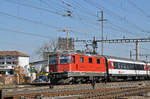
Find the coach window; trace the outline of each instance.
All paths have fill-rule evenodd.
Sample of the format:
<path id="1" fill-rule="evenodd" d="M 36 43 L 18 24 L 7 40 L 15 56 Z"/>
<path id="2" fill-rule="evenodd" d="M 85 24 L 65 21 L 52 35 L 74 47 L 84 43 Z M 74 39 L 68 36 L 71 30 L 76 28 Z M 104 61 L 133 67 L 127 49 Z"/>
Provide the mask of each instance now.
<path id="1" fill-rule="evenodd" d="M 139 70 L 139 65 L 137 64 L 135 64 L 135 69 L 138 70 Z"/>
<path id="2" fill-rule="evenodd" d="M 134 64 L 131 65 L 131 70 L 136 70 L 136 67 L 135 69 L 136 65 Z"/>
<path id="3" fill-rule="evenodd" d="M 124 65 L 124 69 L 128 69 L 125 67 L 127 67 L 125 62 Z"/>
<path id="4" fill-rule="evenodd" d="M 129 69 L 129 64 L 127 62 L 126 67 L 126 69 Z"/>
<path id="5" fill-rule="evenodd" d="M 121 62 L 120 65 L 120 69 L 123 69 L 123 66 Z"/>
<path id="6" fill-rule="evenodd" d="M 71 57 L 73 58 L 72 61 L 74 64 L 75 62 L 75 56 Z"/>
<path id="7" fill-rule="evenodd" d="M 121 66 L 119 64 L 117 69 L 121 69 Z"/>
<path id="8" fill-rule="evenodd" d="M 144 65 L 137 65 L 137 70 L 144 70 Z"/>
<path id="9" fill-rule="evenodd" d="M 137 71 L 138 69 L 139 71 L 141 66 L 138 64 L 136 64 Z"/>
<path id="10" fill-rule="evenodd" d="M 80 63 L 84 63 L 84 57 L 80 57 Z"/>
<path id="11" fill-rule="evenodd" d="M 100 59 L 97 59 L 97 64 L 100 64 Z"/>
<path id="12" fill-rule="evenodd" d="M 121 63 L 121 69 L 125 68 L 124 67 L 123 63 Z"/>
<path id="13" fill-rule="evenodd" d="M 121 64 L 122 63 L 118 62 L 118 69 L 121 69 Z"/>
<path id="14" fill-rule="evenodd" d="M 114 69 L 118 69 L 118 62 L 114 62 Z"/>
<path id="15" fill-rule="evenodd" d="M 114 66 L 118 66 L 118 63 L 116 62 L 114 62 Z"/>
<path id="16" fill-rule="evenodd" d="M 141 69 L 144 70 L 144 65 L 141 65 Z"/>
<path id="17" fill-rule="evenodd" d="M 124 69 L 127 69 L 127 64 L 125 64 L 124 67 Z"/>
<path id="18" fill-rule="evenodd" d="M 142 70 L 144 70 L 144 65 L 142 65 Z"/>
<path id="19" fill-rule="evenodd" d="M 93 63 L 92 60 L 92 58 L 89 58 L 89 63 Z"/>
<path id="20" fill-rule="evenodd" d="M 129 64 L 129 70 L 131 70 L 132 64 Z"/>

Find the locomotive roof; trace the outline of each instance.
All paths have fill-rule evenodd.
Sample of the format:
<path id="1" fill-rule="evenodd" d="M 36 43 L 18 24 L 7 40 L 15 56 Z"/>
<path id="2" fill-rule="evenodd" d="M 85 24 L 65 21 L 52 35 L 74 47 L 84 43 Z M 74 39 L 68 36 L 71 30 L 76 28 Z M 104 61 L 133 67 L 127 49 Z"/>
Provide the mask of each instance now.
<path id="1" fill-rule="evenodd" d="M 145 62 L 150 63 L 150 61 L 138 60 L 126 58 L 119 57 L 115 56 L 103 55 L 95 54 L 82 52 L 80 51 L 75 51 L 77 52 L 73 51 L 64 51 L 62 52 L 54 52 L 50 53 L 53 55 L 58 54 L 63 54 L 61 55 L 65 54 L 69 54 L 82 55 L 96 57 L 101 57 L 109 59 L 113 59 L 122 60 L 128 61 L 139 62 Z"/>

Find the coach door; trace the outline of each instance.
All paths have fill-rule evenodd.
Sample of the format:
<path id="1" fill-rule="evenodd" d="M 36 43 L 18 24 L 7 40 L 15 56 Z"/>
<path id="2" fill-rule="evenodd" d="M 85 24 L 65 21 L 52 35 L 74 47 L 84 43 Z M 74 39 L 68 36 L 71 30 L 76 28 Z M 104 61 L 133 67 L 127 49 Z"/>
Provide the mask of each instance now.
<path id="1" fill-rule="evenodd" d="M 150 76 L 150 64 L 149 63 L 146 65 L 147 69 L 146 72 L 147 70 L 147 75 Z"/>

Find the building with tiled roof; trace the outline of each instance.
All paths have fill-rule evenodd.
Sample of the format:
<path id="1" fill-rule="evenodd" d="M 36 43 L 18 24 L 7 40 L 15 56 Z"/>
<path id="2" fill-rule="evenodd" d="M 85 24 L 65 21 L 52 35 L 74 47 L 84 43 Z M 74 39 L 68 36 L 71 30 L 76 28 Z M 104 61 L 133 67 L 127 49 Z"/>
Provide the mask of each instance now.
<path id="1" fill-rule="evenodd" d="M 30 56 L 21 52 L 15 51 L 0 51 L 0 56 L 7 56 L 5 55 L 12 56 L 21 56 L 28 57 Z"/>
<path id="2" fill-rule="evenodd" d="M 21 52 L 15 51 L 0 51 L 0 74 L 6 74 L 10 75 L 8 74 L 13 74 L 14 70 L 15 67 L 19 67 L 17 66 L 23 67 L 24 71 L 23 69 L 23 73 L 24 73 L 28 74 L 29 72 L 29 55 L 25 54 Z"/>

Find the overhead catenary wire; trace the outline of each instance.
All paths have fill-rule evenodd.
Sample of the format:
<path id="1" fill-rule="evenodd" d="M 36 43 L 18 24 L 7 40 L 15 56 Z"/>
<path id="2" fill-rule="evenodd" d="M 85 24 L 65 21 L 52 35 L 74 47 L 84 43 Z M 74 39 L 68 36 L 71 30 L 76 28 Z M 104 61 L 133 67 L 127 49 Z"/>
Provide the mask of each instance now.
<path id="1" fill-rule="evenodd" d="M 121 30 L 119 31 L 124 31 L 122 32 L 127 33 L 131 35 L 142 35 L 144 34 L 132 32 L 127 29 L 124 28 L 120 26 L 116 25 L 111 22 L 107 22 L 114 26 L 118 28 L 119 29 Z M 76 1 L 72 0 L 73 1 L 79 5 L 80 4 Z M 123 19 L 122 16 L 121 19 Z M 143 31 L 142 30 L 142 32 L 143 32 Z"/>
<path id="2" fill-rule="evenodd" d="M 129 3 L 139 11 L 143 14 L 141 15 L 143 15 L 148 18 L 150 18 L 150 15 L 145 11 L 141 8 L 135 3 L 134 2 L 133 0 L 127 0 L 128 2 Z M 137 29 L 138 30 L 138 27 L 139 29 L 141 31 L 140 35 L 142 33 L 148 33 L 146 34 L 150 33 L 150 31 L 148 30 L 143 29 L 145 28 L 140 28 L 142 26 L 137 25 L 138 24 L 133 23 L 133 21 L 130 23 L 135 24 L 135 26 L 138 26 Z M 125 18 L 124 19 L 126 21 L 131 21 Z M 112 5 L 111 3 L 110 7 Z M 123 20 L 123 16 L 122 19 Z M 143 17 L 142 19 L 144 19 Z M 134 13 L 134 12 L 133 11 L 133 13 Z"/>
<path id="3" fill-rule="evenodd" d="M 13 1 L 9 2 L 12 3 L 19 4 L 23 6 L 30 7 L 44 11 L 48 11 L 49 13 L 49 9 L 45 9 L 40 7 L 37 7 L 35 6 L 22 3 L 12 2 Z M 81 20 L 82 19 L 80 18 L 79 17 L 77 18 L 73 16 L 69 17 L 69 18 L 77 20 L 80 22 Z M 57 14 L 62 16 L 66 16 L 67 17 L 64 13 L 55 12 L 54 14 Z M 98 25 L 95 23 L 87 22 L 87 24 L 94 25 Z M 50 5 L 45 2 L 46 5 L 50 6 Z M 44 3 L 43 0 L 40 1 Z M 74 7 L 71 8 L 76 9 Z M 83 19 L 82 20 L 84 20 L 86 19 Z M 86 20 L 87 21 L 88 21 L 90 20 Z M 8 1 L 10 0 L 6 0 Z M 70 4 L 70 6 L 71 6 L 71 5 Z"/>
<path id="4" fill-rule="evenodd" d="M 5 31 L 11 33 L 21 34 L 30 36 L 37 37 L 45 39 L 49 39 L 51 38 L 45 35 L 42 35 L 29 32 L 27 32 L 16 30 L 5 28 L 1 28 L 0 26 L 0 31 Z"/>
<path id="5" fill-rule="evenodd" d="M 51 37 L 46 35 L 42 35 L 30 32 L 26 32 L 12 29 L 6 28 L 1 28 L 0 26 L 0 31 L 12 32 L 17 34 L 21 34 L 30 36 L 37 37 L 45 39 L 50 39 Z M 72 31 L 72 33 L 79 33 L 83 34 L 81 32 L 75 31 L 76 32 Z M 89 34 L 89 33 L 88 32 L 88 34 Z"/>
<path id="6" fill-rule="evenodd" d="M 88 11 L 90 10 L 86 10 L 86 8 L 75 0 L 70 0 L 72 1 L 78 5 L 78 8 L 81 8 L 81 11 L 83 9 L 85 10 L 81 12 L 84 13 L 89 16 L 94 17 L 98 17 L 96 15 L 90 12 Z"/>
<path id="7" fill-rule="evenodd" d="M 61 27 L 59 27 L 53 26 L 45 23 L 33 20 L 22 17 L 20 17 L 13 15 L 3 12 L 0 12 L 0 14 L 6 15 L 9 16 L 22 20 L 30 22 L 37 24 L 39 24 L 52 28 L 56 28 L 57 29 Z M 127 32 L 128 32 L 128 31 L 127 30 Z"/>
<path id="8" fill-rule="evenodd" d="M 5 1 L 9 1 L 11 0 L 7 0 Z M 43 0 L 41 0 L 41 1 L 42 1 Z M 20 3 L 19 2 L 19 4 L 20 4 Z M 25 3 L 25 5 L 26 5 L 26 4 Z"/>
<path id="9" fill-rule="evenodd" d="M 8 1 L 10 0 L 5 0 Z M 18 2 L 17 1 L 17 3 L 18 3 Z M 19 4 L 20 4 L 20 3 L 19 2 Z M 80 18 L 80 20 L 81 20 L 81 19 Z M 38 21 L 38 23 L 39 23 L 39 22 Z"/>
<path id="10" fill-rule="evenodd" d="M 62 0 L 63 4 L 64 4 L 69 7 L 69 8 L 67 8 L 68 11 L 71 11 L 74 12 L 72 13 L 73 16 L 69 18 L 73 18 L 79 20 L 80 23 L 86 26 L 86 25 L 91 25 L 92 26 L 94 25 L 97 26 L 97 23 L 94 23 L 93 21 L 88 20 L 91 19 L 90 17 L 87 16 L 90 16 L 89 12 L 88 14 L 85 12 L 81 10 L 78 7 L 76 7 L 72 4 L 73 3 L 67 2 L 65 0 Z M 83 18 L 83 14 L 86 14 L 86 18 L 85 17 Z M 80 14 L 79 14 L 77 9 L 79 9 L 80 12 Z M 72 8 L 71 10 L 69 8 Z M 81 14 L 81 11 L 82 11 L 82 14 Z M 74 13 L 74 15 L 73 14 Z M 76 16 L 78 16 L 76 17 Z M 81 15 L 80 15 L 81 14 Z M 82 16 L 82 17 L 81 17 Z M 93 16 L 92 16 L 93 17 Z M 87 19 L 86 19 L 87 18 Z"/>
<path id="11" fill-rule="evenodd" d="M 15 18 L 19 20 L 30 22 L 35 24 L 39 24 L 43 26 L 50 27 L 48 28 L 59 29 L 63 27 L 58 27 L 45 23 L 43 23 L 43 22 L 30 19 L 22 17 L 17 16 L 4 12 L 0 11 L 0 14 L 6 16 Z M 87 29 L 90 31 L 98 30 L 98 28 L 78 28 L 76 29 L 72 28 L 74 31 L 79 30 L 83 31 L 87 31 Z"/>
<path id="12" fill-rule="evenodd" d="M 126 21 L 126 22 L 136 29 L 141 31 L 142 32 L 143 32 L 148 33 L 144 31 L 144 29 L 139 26 L 131 21 L 130 19 L 130 21 L 127 19 L 125 19 L 121 16 L 111 10 L 107 8 L 106 8 L 98 3 L 94 3 L 90 1 L 89 3 L 89 0 L 84 0 L 85 2 L 94 7 L 101 10 L 104 10 L 106 14 L 107 12 L 108 15 L 112 14 L 112 15 L 116 17 L 114 18 L 118 18 L 118 19 Z"/>
<path id="13" fill-rule="evenodd" d="M 128 30 L 124 29 L 124 31 L 127 31 L 127 33 L 134 34 L 132 35 L 137 35 L 137 33 L 128 31 Z M 117 26 L 117 27 L 121 28 L 118 26 Z M 143 31 L 142 29 L 141 31 Z M 139 33 L 138 35 L 140 35 Z M 115 26 L 116 26 L 116 25 L 115 24 Z M 137 28 L 137 27 L 136 26 L 136 28 Z"/>
<path id="14" fill-rule="evenodd" d="M 115 24 L 109 21 L 106 23 L 108 23 L 115 27 L 119 29 L 125 33 L 127 33 L 131 35 L 137 35 L 141 36 L 143 34 L 132 32 L 124 28 L 122 28 L 122 27 Z"/>
<path id="15" fill-rule="evenodd" d="M 40 10 L 40 11 L 44 11 L 50 13 L 58 15 L 61 15 L 62 17 L 62 13 L 61 13 L 54 11 L 44 8 L 43 8 L 29 4 L 22 3 L 18 2 L 16 2 L 13 0 L 3 0 L 8 2 L 11 3 L 18 4 L 22 6 L 28 7 Z"/>
<path id="16" fill-rule="evenodd" d="M 77 1 L 74 1 L 72 0 L 74 2 L 78 5 L 78 7 L 75 7 L 73 6 L 74 9 L 75 11 L 74 11 L 79 19 L 79 20 L 81 20 L 82 23 L 83 25 L 88 25 L 89 24 L 89 25 L 99 25 L 97 23 L 91 22 L 90 23 L 89 22 L 87 23 L 87 21 L 89 21 L 89 19 L 91 19 L 91 18 L 95 17 L 95 18 L 98 17 L 95 15 L 87 11 L 86 11 L 86 8 L 85 8 L 82 6 Z M 83 14 L 85 14 L 86 15 L 86 17 L 88 20 L 85 20 L 85 17 L 83 18 Z M 80 16 L 80 14 L 76 10 L 79 10 L 81 14 L 81 11 L 82 11 L 82 15 Z M 96 20 L 93 20 L 93 21 L 96 21 Z M 82 11 L 83 9 L 84 11 Z M 90 16 L 89 18 L 88 16 Z M 80 9 L 79 9 L 80 8 Z M 82 17 L 81 16 L 82 16 Z M 86 22 L 85 22 L 86 21 Z"/>
<path id="17" fill-rule="evenodd" d="M 60 11 L 60 7 L 58 10 L 55 6 L 55 8 L 50 6 L 50 5 L 47 1 L 43 0 L 38 0 L 39 2 L 44 4 L 48 6 L 46 7 L 50 7 L 50 9 L 53 9 L 58 12 L 59 9 Z"/>
<path id="18" fill-rule="evenodd" d="M 65 5 L 74 9 L 75 9 L 72 5 L 64 0 L 61 0 L 64 5 L 65 3 Z"/>
<path id="19" fill-rule="evenodd" d="M 45 26 L 51 28 L 57 29 L 61 27 L 57 27 L 46 23 L 43 23 L 43 22 L 30 19 L 22 17 L 17 16 L 4 12 L 0 11 L 0 14 L 3 15 L 15 18 L 21 20 L 29 22 L 36 24 L 41 24 L 39 25 Z"/>
<path id="20" fill-rule="evenodd" d="M 125 33 L 127 33 L 131 35 L 138 35 L 136 33 L 128 31 L 128 30 L 117 25 L 114 25 L 113 23 L 107 22 L 114 26 L 118 28 L 124 32 Z M 81 6 L 77 1 L 71 0 L 73 1 L 79 5 Z M 82 8 L 84 8 L 83 6 Z M 96 17 L 95 15 L 94 17 Z M 89 14 L 89 13 L 88 12 L 88 14 Z M 139 33 L 139 35 L 140 35 L 140 34 Z"/>
<path id="21" fill-rule="evenodd" d="M 23 17 L 16 16 L 5 12 L 2 12 L 0 11 L 0 14 L 5 15 L 6 16 L 12 17 L 20 20 L 23 20 L 24 21 L 30 22 L 35 24 L 39 24 L 43 26 L 46 26 L 51 28 L 54 28 L 54 29 L 60 29 L 60 27 L 53 26 L 48 24 L 47 23 L 39 22 L 39 21 L 35 21 L 35 20 L 28 19 Z M 92 30 L 92 28 L 88 30 Z M 77 29 L 76 30 L 73 30 L 77 32 L 76 30 L 77 30 Z M 85 29 L 83 29 L 83 32 Z M 79 31 L 80 29 L 78 29 Z M 94 29 L 93 29 L 94 30 Z M 20 32 L 21 33 L 21 32 Z M 79 32 L 78 33 L 79 33 Z"/>
<path id="22" fill-rule="evenodd" d="M 150 15 L 141 8 L 135 3 L 134 4 L 133 0 L 128 0 L 129 3 L 133 6 L 144 15 L 148 18 L 150 18 Z"/>

